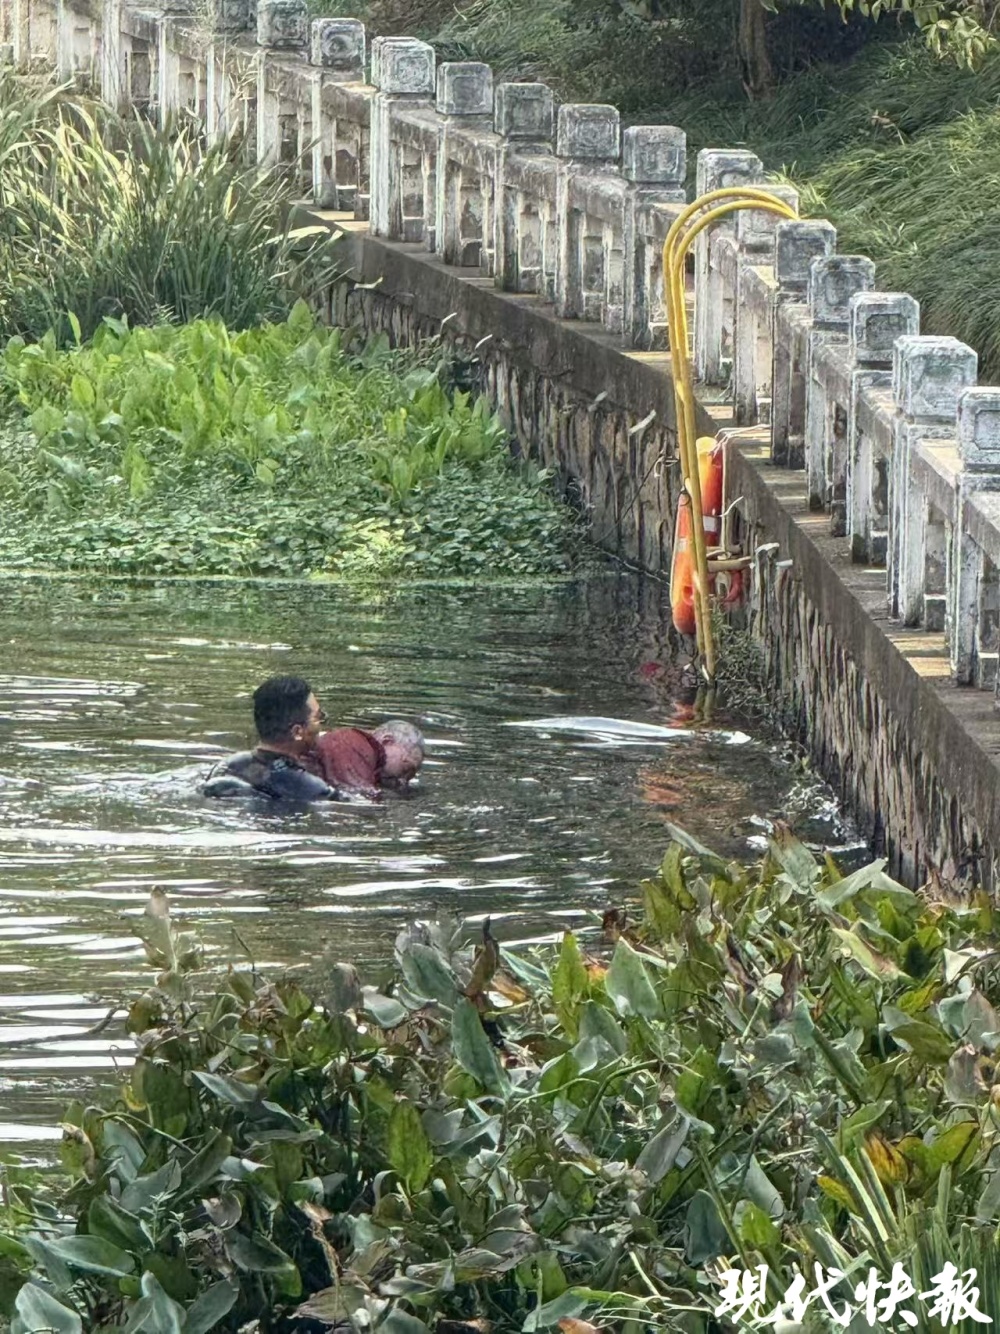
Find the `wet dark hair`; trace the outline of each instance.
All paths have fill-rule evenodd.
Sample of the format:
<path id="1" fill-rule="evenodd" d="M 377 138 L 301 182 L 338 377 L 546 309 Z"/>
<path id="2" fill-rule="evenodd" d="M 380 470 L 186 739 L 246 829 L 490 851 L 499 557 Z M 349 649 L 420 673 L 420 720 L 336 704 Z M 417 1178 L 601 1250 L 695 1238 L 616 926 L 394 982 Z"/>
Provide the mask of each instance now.
<path id="1" fill-rule="evenodd" d="M 301 678 L 293 676 L 275 676 L 264 681 L 255 691 L 253 697 L 255 727 L 262 741 L 283 740 L 295 724 L 305 724 L 308 720 L 307 702 L 312 690 L 308 682 Z"/>

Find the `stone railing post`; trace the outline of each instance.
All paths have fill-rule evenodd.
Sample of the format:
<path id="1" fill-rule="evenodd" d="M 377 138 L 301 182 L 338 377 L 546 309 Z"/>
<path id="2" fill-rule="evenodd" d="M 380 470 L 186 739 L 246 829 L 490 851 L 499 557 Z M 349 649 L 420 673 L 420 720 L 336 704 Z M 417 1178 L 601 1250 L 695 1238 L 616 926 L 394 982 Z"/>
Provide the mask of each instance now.
<path id="1" fill-rule="evenodd" d="M 715 385 L 729 378 L 722 362 L 732 355 L 732 350 L 724 346 L 723 330 L 727 327 L 727 303 L 734 308 L 736 293 L 725 293 L 718 275 L 712 273 L 710 258 L 711 235 L 721 228 L 735 235 L 735 222 L 732 216 L 700 234 L 694 242 L 694 379 Z M 752 152 L 738 150 L 702 149 L 698 154 L 696 173 L 696 197 L 727 186 L 759 184 L 764 176 L 763 164 Z M 730 316 L 728 327 L 734 327 Z"/>
<path id="2" fill-rule="evenodd" d="M 802 467 L 804 462 L 805 402 L 805 348 L 796 340 L 790 342 L 778 336 L 779 308 L 784 305 L 804 304 L 807 298 L 811 263 L 814 259 L 830 256 L 836 247 L 836 229 L 826 220 L 780 221 L 775 229 L 774 274 L 777 287 L 772 334 L 773 344 L 772 387 L 772 459 L 776 463 L 791 467 Z"/>
<path id="3" fill-rule="evenodd" d="M 428 105 L 435 92 L 436 56 L 431 45 L 411 38 L 387 37 L 375 39 L 372 45 L 371 80 L 376 89 L 371 106 L 371 230 L 374 235 L 396 240 L 408 239 L 403 219 L 421 218 L 421 233 L 424 205 L 424 181 L 412 171 L 404 171 L 403 155 L 394 142 L 392 120 L 396 107 Z"/>
<path id="4" fill-rule="evenodd" d="M 735 420 L 740 424 L 755 424 L 763 413 L 765 420 L 770 420 L 773 324 L 770 293 L 764 294 L 753 270 L 773 263 L 778 215 L 762 209 L 746 209 L 735 214 L 736 282 L 732 318 L 733 391 Z M 793 187 L 768 182 L 761 185 L 798 212 L 799 194 Z"/>
<path id="5" fill-rule="evenodd" d="M 452 152 L 449 142 L 457 126 L 492 133 L 494 106 L 493 72 L 489 65 L 479 62 L 444 62 L 437 70 L 436 110 L 442 119 L 434 207 L 434 247 L 446 263 L 462 266 L 479 266 L 495 248 L 494 233 L 496 168 L 495 157 L 492 170 L 473 172 L 463 166 L 462 155 Z"/>
<path id="6" fill-rule="evenodd" d="M 986 559 L 982 549 L 967 534 L 965 516 L 967 498 L 979 491 L 1000 491 L 1000 387 L 976 387 L 967 389 L 959 397 L 957 417 L 958 446 L 963 468 L 956 499 L 949 585 L 951 605 L 950 648 L 952 669 L 956 683 L 987 685 L 992 673 L 995 688 L 1000 691 L 1000 677 L 997 673 L 998 624 L 996 606 L 984 606 L 986 587 Z"/>
<path id="7" fill-rule="evenodd" d="M 339 208 L 338 149 L 339 134 L 336 118 L 328 115 L 324 107 L 323 92 L 325 82 L 340 84 L 364 84 L 366 60 L 366 32 L 364 24 L 355 18 L 327 18 L 313 20 L 310 33 L 310 62 L 316 71 L 311 84 L 312 149 L 311 154 L 312 194 L 314 202 L 321 208 Z M 355 203 L 359 187 L 354 189 Z"/>
<path id="8" fill-rule="evenodd" d="M 909 625 L 921 624 L 924 598 L 927 501 L 915 478 L 910 459 L 914 445 L 921 440 L 953 437 L 959 400 L 963 391 L 976 383 L 977 355 L 973 350 L 952 337 L 904 336 L 895 343 L 893 367 L 893 391 L 897 408 L 889 489 L 888 605 L 890 615 Z"/>
<path id="9" fill-rule="evenodd" d="M 665 319 L 665 297 L 662 258 L 662 240 L 646 218 L 659 205 L 685 203 L 686 136 L 683 130 L 669 126 L 634 126 L 623 133 L 622 173 L 629 183 L 624 222 L 624 294 L 623 332 L 627 343 L 638 348 L 646 348 L 660 341 L 654 331 L 654 325 L 662 329 Z"/>
<path id="10" fill-rule="evenodd" d="M 587 317 L 584 305 L 584 266 L 591 261 L 585 232 L 586 220 L 572 205 L 570 195 L 571 177 L 573 186 L 579 190 L 584 177 L 599 172 L 607 174 L 617 173 L 620 150 L 620 120 L 617 108 L 601 104 L 564 104 L 558 109 L 556 155 L 560 160 L 557 181 L 556 214 L 560 229 L 555 299 L 556 314 L 561 317 Z M 587 282 L 586 286 L 592 289 L 595 284 Z"/>
<path id="11" fill-rule="evenodd" d="M 833 255 L 813 260 L 810 269 L 808 300 L 811 326 L 808 336 L 806 379 L 805 454 L 808 500 L 812 509 L 830 508 L 832 533 L 839 536 L 847 535 L 847 482 L 850 463 L 848 444 L 849 400 L 838 404 L 830 396 L 826 384 L 816 376 L 816 363 L 823 350 L 841 344 L 849 355 L 850 300 L 857 294 L 874 288 L 875 264 L 868 257 L 849 255 Z M 852 364 L 849 373 L 853 380 Z"/>
<path id="12" fill-rule="evenodd" d="M 257 0 L 257 35 L 258 53 L 256 149 L 258 162 L 266 166 L 277 166 L 282 159 L 282 132 L 280 99 L 269 85 L 269 52 L 305 52 L 309 41 L 308 7 L 305 0 Z"/>
<path id="13" fill-rule="evenodd" d="M 847 518 L 854 562 L 876 565 L 886 564 L 888 559 L 889 506 L 888 491 L 891 452 L 879 457 L 871 435 L 860 428 L 858 408 L 860 394 L 869 389 L 889 390 L 892 379 L 893 350 L 897 339 L 919 333 L 919 304 L 906 293 L 862 292 L 852 297 L 849 304 L 849 356 L 853 367 L 848 432 Z"/>
<path id="14" fill-rule="evenodd" d="M 502 83 L 495 89 L 494 130 L 501 137 L 495 191 L 496 219 L 495 246 L 495 282 L 499 288 L 514 291 L 535 291 L 545 295 L 545 244 L 548 225 L 545 203 L 541 198 L 530 198 L 516 179 L 515 165 L 551 154 L 555 127 L 555 105 L 552 89 L 542 83 Z M 555 197 L 548 204 L 554 216 Z"/>

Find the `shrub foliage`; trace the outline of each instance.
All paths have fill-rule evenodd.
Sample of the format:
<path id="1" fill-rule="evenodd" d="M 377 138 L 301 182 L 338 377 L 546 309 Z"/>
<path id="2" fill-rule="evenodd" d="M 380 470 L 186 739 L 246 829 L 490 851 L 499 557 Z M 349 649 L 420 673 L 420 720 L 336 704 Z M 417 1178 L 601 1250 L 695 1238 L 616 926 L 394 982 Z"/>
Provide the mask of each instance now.
<path id="1" fill-rule="evenodd" d="M 567 933 L 560 947 L 517 952 L 499 947 L 487 923 L 475 954 L 452 922 L 413 926 L 398 937 L 393 975 L 366 987 L 350 965 L 323 965 L 314 981 L 263 978 L 251 965 L 209 978 L 195 941 L 174 928 L 163 893 L 154 893 L 140 928 L 157 981 L 128 1011 L 137 1060 L 118 1101 L 107 1107 L 68 1111 L 63 1154 L 73 1183 L 51 1207 L 13 1186 L 7 1216 L 23 1222 L 0 1242 L 0 1290 L 18 1332 L 44 1316 L 53 1330 L 215 1330 L 353 1327 L 403 1333 L 577 1329 L 577 1320 L 708 1330 L 723 1268 L 767 1266 L 765 1309 L 780 1302 L 797 1269 L 839 1269 L 838 1306 L 873 1269 L 883 1282 L 900 1263 L 922 1291 L 947 1264 L 976 1269 L 988 1305 L 1000 1278 L 995 1227 L 1000 1191 L 992 1053 L 1000 1037 L 991 909 L 985 899 L 957 908 L 897 885 L 878 862 L 844 878 L 779 828 L 759 866 L 729 866 L 678 831 L 658 873 L 642 886 L 641 921 L 633 928 L 622 909 L 608 912 L 602 948 Z M 918 1331 L 938 1328 L 925 1309 L 911 1303 Z"/>

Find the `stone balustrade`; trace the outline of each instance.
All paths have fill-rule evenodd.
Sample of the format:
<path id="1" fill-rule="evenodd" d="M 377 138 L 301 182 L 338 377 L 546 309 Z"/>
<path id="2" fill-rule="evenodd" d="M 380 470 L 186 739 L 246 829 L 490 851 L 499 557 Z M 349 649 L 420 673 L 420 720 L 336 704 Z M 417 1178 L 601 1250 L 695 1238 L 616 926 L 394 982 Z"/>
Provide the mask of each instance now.
<path id="1" fill-rule="evenodd" d="M 686 200 L 686 147 L 683 129 L 663 125 L 622 128 L 615 107 L 557 103 L 550 88 L 539 82 L 495 82 L 491 68 L 478 62 L 439 62 L 431 45 L 406 37 L 377 38 L 368 50 L 363 24 L 348 18 L 307 19 L 306 0 L 177 0 L 155 11 L 126 0 L 0 0 L 0 38 L 6 58 L 24 66 L 37 62 L 94 82 L 108 100 L 158 117 L 189 113 L 211 137 L 242 128 L 260 161 L 289 171 L 312 206 L 351 214 L 380 238 L 421 246 L 445 263 L 510 291 L 535 294 L 563 319 L 594 322 L 628 349 L 657 351 L 667 343 L 661 249 L 668 229 Z M 837 254 L 835 229 L 824 220 L 783 220 L 751 208 L 700 234 L 693 248 L 695 374 L 714 396 L 730 400 L 737 426 L 770 428 L 772 463 L 804 470 L 807 501 L 866 567 L 885 565 L 889 617 L 946 635 L 956 682 L 996 690 L 1000 619 L 1000 389 L 976 387 L 976 353 L 951 338 L 920 336 L 918 304 L 907 294 L 876 291 L 874 264 L 864 256 Z M 751 152 L 712 149 L 697 155 L 697 193 L 732 185 L 766 185 L 798 212 L 797 192 L 768 179 L 762 162 Z"/>

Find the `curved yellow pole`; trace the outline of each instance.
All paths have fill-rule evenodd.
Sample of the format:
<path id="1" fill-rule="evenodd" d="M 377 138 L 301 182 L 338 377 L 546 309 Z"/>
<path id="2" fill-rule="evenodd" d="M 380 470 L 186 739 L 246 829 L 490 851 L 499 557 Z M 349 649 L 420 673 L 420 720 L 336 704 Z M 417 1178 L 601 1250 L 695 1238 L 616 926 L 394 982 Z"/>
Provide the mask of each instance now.
<path id="1" fill-rule="evenodd" d="M 707 557 L 696 441 L 695 404 L 692 383 L 684 286 L 684 263 L 691 245 L 699 234 L 719 219 L 733 212 L 748 209 L 761 209 L 792 220 L 798 215 L 788 204 L 766 191 L 753 187 L 727 187 L 706 194 L 686 207 L 671 226 L 663 246 L 663 266 L 674 388 L 677 431 L 684 484 L 690 498 L 694 557 L 694 602 L 697 647 L 703 657 L 706 676 L 713 682 L 715 675 L 715 652 L 710 620 Z"/>

